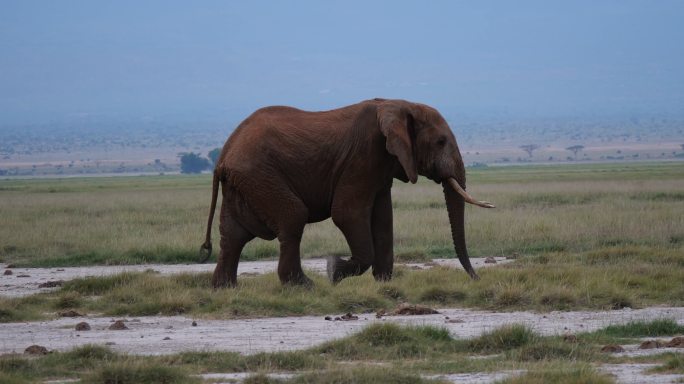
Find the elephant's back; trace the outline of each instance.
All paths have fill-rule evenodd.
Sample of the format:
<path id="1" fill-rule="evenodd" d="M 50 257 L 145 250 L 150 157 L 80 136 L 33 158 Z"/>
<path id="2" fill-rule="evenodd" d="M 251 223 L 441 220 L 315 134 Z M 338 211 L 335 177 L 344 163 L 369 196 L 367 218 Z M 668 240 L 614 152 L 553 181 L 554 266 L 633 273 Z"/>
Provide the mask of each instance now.
<path id="1" fill-rule="evenodd" d="M 239 125 L 226 143 L 224 150 L 227 162 L 234 166 L 252 158 L 267 157 L 271 159 L 288 162 L 292 161 L 297 162 L 313 160 L 328 157 L 341 143 L 346 132 L 353 121 L 352 117 L 356 110 L 349 107 L 336 110 L 317 112 L 304 111 L 296 108 L 284 106 L 271 106 L 257 110 Z"/>

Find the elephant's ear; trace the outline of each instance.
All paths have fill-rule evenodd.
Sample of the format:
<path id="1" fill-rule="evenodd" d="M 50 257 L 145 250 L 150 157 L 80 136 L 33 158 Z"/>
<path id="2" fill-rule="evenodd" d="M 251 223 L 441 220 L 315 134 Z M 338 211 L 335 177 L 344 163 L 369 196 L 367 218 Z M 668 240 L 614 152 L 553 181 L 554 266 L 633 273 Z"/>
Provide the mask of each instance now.
<path id="1" fill-rule="evenodd" d="M 416 183 L 417 179 L 417 173 L 413 141 L 415 138 L 413 123 L 413 118 L 407 106 L 395 102 L 387 101 L 378 105 L 377 118 L 381 132 L 386 136 L 386 148 L 388 152 L 397 157 L 407 176 L 411 183 Z"/>

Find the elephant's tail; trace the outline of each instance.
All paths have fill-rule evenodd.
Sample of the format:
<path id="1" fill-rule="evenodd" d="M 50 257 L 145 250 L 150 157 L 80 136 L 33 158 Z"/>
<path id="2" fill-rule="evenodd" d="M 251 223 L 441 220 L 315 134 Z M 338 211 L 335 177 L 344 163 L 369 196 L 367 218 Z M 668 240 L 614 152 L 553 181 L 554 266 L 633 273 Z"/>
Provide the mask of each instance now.
<path id="1" fill-rule="evenodd" d="M 204 263 L 211 257 L 212 249 L 211 239 L 212 225 L 217 202 L 218 192 L 220 180 L 220 170 L 216 167 L 213 174 L 212 194 L 211 205 L 208 219 L 206 236 L 204 244 L 200 248 L 200 263 Z"/>

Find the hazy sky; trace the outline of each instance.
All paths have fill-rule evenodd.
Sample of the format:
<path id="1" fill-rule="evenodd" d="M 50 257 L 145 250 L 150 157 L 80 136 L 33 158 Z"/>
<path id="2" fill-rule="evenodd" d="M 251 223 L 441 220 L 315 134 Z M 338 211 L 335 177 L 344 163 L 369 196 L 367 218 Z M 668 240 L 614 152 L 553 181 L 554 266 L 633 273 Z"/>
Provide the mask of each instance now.
<path id="1" fill-rule="evenodd" d="M 683 114 L 684 99 L 684 1 L 673 0 L 625 1 L 310 1 L 56 1 L 0 0 L 0 123 L 44 122 L 84 116 L 159 118 L 241 115 L 263 105 L 284 104 L 307 109 L 328 109 L 375 97 L 401 98 L 425 102 L 458 113 L 533 116 L 580 116 L 586 114 Z"/>

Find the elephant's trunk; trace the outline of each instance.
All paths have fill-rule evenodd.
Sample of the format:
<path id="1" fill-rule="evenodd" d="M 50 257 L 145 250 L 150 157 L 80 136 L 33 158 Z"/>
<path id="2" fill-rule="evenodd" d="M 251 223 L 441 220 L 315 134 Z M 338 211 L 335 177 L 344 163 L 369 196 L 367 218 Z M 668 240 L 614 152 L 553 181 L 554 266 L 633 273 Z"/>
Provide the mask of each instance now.
<path id="1" fill-rule="evenodd" d="M 469 259 L 465 240 L 464 219 L 465 197 L 453 188 L 452 183 L 460 184 L 455 179 L 450 179 L 442 183 L 446 202 L 451 229 L 452 237 L 456 253 L 462 266 L 472 279 L 478 280 L 479 278 L 472 266 Z M 459 189 L 464 190 L 458 185 Z M 462 183 L 465 187 L 465 182 Z"/>

